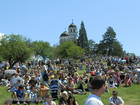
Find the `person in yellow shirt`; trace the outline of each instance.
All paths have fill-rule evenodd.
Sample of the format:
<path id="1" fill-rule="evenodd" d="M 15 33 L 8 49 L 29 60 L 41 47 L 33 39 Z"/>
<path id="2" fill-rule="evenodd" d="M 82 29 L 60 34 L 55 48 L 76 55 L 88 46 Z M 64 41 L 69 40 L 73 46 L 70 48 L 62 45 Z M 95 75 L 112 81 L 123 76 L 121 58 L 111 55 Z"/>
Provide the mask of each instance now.
<path id="1" fill-rule="evenodd" d="M 43 98 L 45 98 L 48 94 L 49 88 L 44 85 L 44 83 L 41 83 L 41 85 L 38 89 L 38 93 L 37 96 Z"/>

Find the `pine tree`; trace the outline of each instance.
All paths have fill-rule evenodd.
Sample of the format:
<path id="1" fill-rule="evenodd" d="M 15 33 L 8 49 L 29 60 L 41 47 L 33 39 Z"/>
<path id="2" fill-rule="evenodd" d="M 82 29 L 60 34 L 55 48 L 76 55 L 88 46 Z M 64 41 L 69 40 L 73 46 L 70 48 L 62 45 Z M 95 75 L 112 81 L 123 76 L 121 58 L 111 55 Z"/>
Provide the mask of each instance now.
<path id="1" fill-rule="evenodd" d="M 116 33 L 114 31 L 112 27 L 108 27 L 107 30 L 103 36 L 103 40 L 101 40 L 99 44 L 97 46 L 97 50 L 95 52 L 98 54 L 104 54 L 111 55 L 116 56 L 114 55 L 119 56 L 123 56 L 124 54 L 124 52 L 121 44 L 118 40 L 117 42 L 116 35 Z"/>
<path id="2" fill-rule="evenodd" d="M 85 27 L 84 28 L 84 24 L 82 20 L 81 25 L 79 32 L 78 45 L 85 49 L 86 51 L 87 54 L 89 51 L 89 47 L 88 40 Z"/>
<path id="3" fill-rule="evenodd" d="M 103 42 L 105 45 L 106 46 L 108 55 L 110 55 L 112 51 L 113 44 L 116 40 L 116 34 L 113 29 L 112 27 L 108 27 L 107 30 L 107 31 L 103 36 Z"/>

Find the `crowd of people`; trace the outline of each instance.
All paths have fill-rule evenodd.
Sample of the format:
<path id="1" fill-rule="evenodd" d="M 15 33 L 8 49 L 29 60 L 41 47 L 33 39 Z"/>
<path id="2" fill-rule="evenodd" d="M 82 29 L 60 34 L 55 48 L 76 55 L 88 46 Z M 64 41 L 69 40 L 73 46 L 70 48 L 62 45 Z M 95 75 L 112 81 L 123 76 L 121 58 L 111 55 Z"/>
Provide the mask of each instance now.
<path id="1" fill-rule="evenodd" d="M 0 65 L 0 85 L 3 86 L 7 86 L 8 93 L 9 92 L 11 92 L 11 97 L 15 99 L 14 101 L 19 105 L 22 99 L 23 104 L 25 104 L 29 102 L 32 103 L 38 103 L 42 98 L 42 102 L 46 105 L 56 105 L 56 103 L 52 100 L 53 96 L 50 92 L 51 89 L 50 84 L 52 80 L 58 80 L 58 91 L 59 101 L 59 105 L 79 105 L 72 94 L 76 94 L 85 95 L 87 91 L 90 91 L 91 93 L 87 99 L 85 103 L 85 105 L 94 105 L 93 101 L 94 102 L 96 103 L 96 101 L 101 105 L 103 104 L 100 99 L 101 95 L 105 92 L 109 92 L 108 88 L 116 88 L 120 86 L 129 87 L 133 83 L 140 83 L 140 71 L 139 58 L 134 56 L 126 57 L 101 56 L 94 55 L 90 56 L 84 56 L 78 60 L 72 59 L 74 58 L 68 59 L 57 59 L 52 61 L 48 60 L 47 62 L 39 61 L 40 62 L 34 61 L 29 61 L 26 63 L 18 63 L 14 66 L 11 68 L 16 71 L 14 73 L 10 72 L 6 72 L 10 66 L 8 62 L 8 61 L 1 62 Z M 109 100 L 110 105 L 118 105 L 112 103 L 113 97 Z M 117 91 L 113 92 L 113 95 L 118 94 Z M 83 71 L 83 74 L 79 74 L 78 71 Z M 88 86 L 85 88 L 83 87 Z"/>

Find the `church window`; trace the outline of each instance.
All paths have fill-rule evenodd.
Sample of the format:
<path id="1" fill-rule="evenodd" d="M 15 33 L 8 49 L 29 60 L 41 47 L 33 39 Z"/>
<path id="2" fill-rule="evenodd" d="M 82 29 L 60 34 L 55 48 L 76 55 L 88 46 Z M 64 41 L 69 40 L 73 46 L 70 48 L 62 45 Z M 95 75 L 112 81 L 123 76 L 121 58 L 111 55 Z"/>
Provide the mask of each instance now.
<path id="1" fill-rule="evenodd" d="M 71 31 L 72 33 L 72 28 Z"/>

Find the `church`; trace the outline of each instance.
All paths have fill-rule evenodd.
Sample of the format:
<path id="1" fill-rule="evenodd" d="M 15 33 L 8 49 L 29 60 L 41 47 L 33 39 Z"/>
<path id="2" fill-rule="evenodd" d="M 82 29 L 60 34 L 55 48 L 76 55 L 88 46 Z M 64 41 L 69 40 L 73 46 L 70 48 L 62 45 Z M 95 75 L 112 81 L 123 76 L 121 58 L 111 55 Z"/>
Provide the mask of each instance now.
<path id="1" fill-rule="evenodd" d="M 60 45 L 64 43 L 66 41 L 72 41 L 77 44 L 78 34 L 77 28 L 75 24 L 73 22 L 69 25 L 68 29 L 68 33 L 67 31 L 65 31 L 61 34 L 59 39 Z"/>

